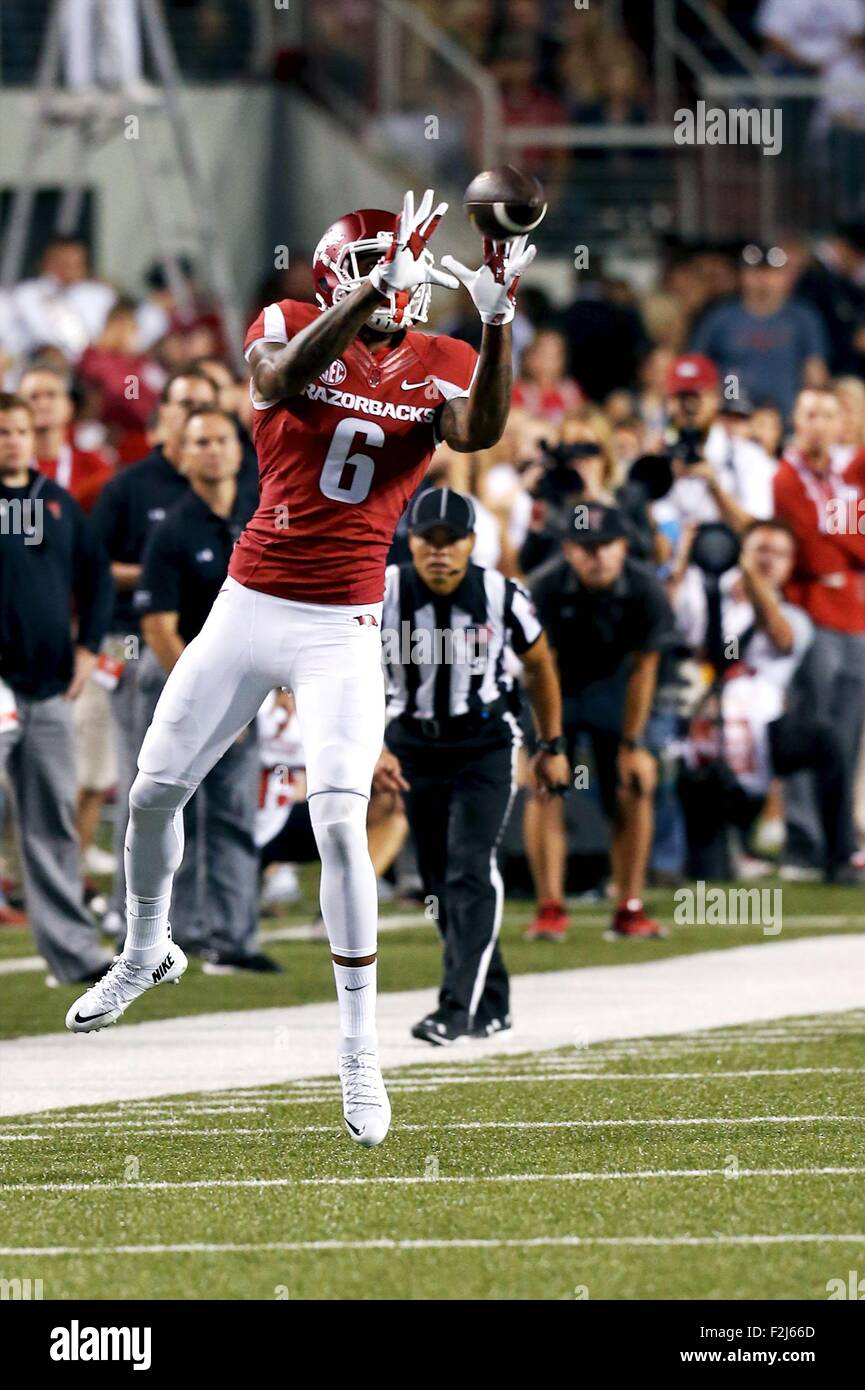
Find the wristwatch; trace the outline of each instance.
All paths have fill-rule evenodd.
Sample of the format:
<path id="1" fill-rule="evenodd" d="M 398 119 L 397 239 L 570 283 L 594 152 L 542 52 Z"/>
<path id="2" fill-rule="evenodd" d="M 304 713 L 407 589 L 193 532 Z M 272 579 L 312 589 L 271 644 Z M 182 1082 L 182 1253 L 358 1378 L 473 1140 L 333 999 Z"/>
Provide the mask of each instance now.
<path id="1" fill-rule="evenodd" d="M 620 740 L 620 746 L 628 750 L 646 749 L 646 744 L 644 738 L 640 737 L 634 738 L 622 737 Z"/>
<path id="2" fill-rule="evenodd" d="M 538 750 L 547 753 L 555 755 L 565 753 L 567 747 L 565 738 L 562 734 L 552 739 L 539 739 L 537 743 Z"/>

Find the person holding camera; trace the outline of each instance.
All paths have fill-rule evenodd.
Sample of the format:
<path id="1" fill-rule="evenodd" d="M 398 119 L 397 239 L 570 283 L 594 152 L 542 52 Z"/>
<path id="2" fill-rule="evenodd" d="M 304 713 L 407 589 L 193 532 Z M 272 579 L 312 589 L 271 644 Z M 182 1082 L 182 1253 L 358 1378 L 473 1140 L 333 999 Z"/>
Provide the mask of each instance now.
<path id="1" fill-rule="evenodd" d="M 528 573 L 561 552 L 560 522 L 562 509 L 580 503 L 598 502 L 619 508 L 629 537 L 631 557 L 663 564 L 669 556 L 669 545 L 658 530 L 648 504 L 649 492 L 626 483 L 619 485 L 619 470 L 610 440 L 592 420 L 573 416 L 563 423 L 558 444 L 543 443 L 540 462 L 532 464 L 530 489 L 533 502 L 532 521 L 518 556 L 521 572 Z"/>
<path id="2" fill-rule="evenodd" d="M 613 826 L 612 859 L 616 907 L 608 938 L 657 938 L 664 934 L 662 927 L 646 915 L 642 895 L 653 830 L 653 797 L 656 779 L 655 759 L 645 744 L 645 730 L 655 693 L 660 655 L 675 640 L 672 614 L 662 588 L 649 567 L 631 558 L 626 527 L 620 509 L 601 503 L 579 503 L 571 510 L 569 535 L 562 543 L 563 552 L 529 576 L 529 587 L 557 658 L 563 698 L 564 742 L 573 768 L 576 745 L 584 735 L 591 745 L 602 807 Z M 526 939 L 563 939 L 568 924 L 564 904 L 566 840 L 563 802 L 530 800 L 526 812 L 526 843 L 540 907 Z"/>
<path id="3" fill-rule="evenodd" d="M 738 535 L 753 521 L 773 515 L 772 479 L 774 470 L 764 451 L 752 441 L 726 428 L 720 417 L 722 404 L 717 367 L 707 357 L 693 353 L 674 358 L 667 373 L 668 447 L 673 474 L 670 490 L 654 504 L 654 519 L 668 534 L 681 536 L 688 525 L 722 520 Z"/>
<path id="4" fill-rule="evenodd" d="M 737 826 L 745 838 L 763 808 L 771 779 L 810 769 L 814 776 L 825 851 L 824 873 L 827 881 L 843 881 L 848 871 L 843 808 L 848 804 L 853 767 L 845 761 L 841 740 L 834 726 L 788 699 L 791 683 L 814 638 L 814 627 L 805 610 L 782 597 L 795 563 L 796 541 L 790 526 L 781 519 L 752 522 L 739 545 L 736 536 L 710 524 L 696 531 L 690 549 L 692 561 L 671 595 L 679 629 L 691 650 L 714 668 L 715 680 L 691 715 L 680 792 L 686 813 L 690 876 L 697 878 L 729 878 L 736 867 L 729 862 L 728 829 Z"/>

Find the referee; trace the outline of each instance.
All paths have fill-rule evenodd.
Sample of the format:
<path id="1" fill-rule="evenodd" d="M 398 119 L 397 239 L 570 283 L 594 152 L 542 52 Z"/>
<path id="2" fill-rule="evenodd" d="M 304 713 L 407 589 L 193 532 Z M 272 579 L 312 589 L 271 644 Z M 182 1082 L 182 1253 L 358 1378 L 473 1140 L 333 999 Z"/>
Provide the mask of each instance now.
<path id="1" fill-rule="evenodd" d="M 570 768 L 563 751 L 560 690 L 547 640 L 526 593 L 512 580 L 470 562 L 475 540 L 475 511 L 471 499 L 450 489 L 433 489 L 420 493 L 409 516 L 411 563 L 388 567 L 382 622 L 383 654 L 389 689 L 387 732 L 373 783 L 378 790 L 403 791 L 426 895 L 432 897 L 444 949 L 444 971 L 437 1009 L 413 1027 L 413 1036 L 440 1046 L 465 1038 L 482 1038 L 510 1028 L 508 975 L 498 946 L 504 889 L 495 857 L 515 791 L 514 771 L 520 735 L 515 714 L 517 699 L 511 672 L 514 654 L 521 659 L 541 740 L 531 770 L 541 792 L 566 787 Z"/>

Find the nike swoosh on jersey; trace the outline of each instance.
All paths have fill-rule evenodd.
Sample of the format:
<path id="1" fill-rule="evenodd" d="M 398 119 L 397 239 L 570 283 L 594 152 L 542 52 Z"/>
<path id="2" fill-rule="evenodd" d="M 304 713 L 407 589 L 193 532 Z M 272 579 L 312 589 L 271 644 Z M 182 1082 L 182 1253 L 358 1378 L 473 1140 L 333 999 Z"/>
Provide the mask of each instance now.
<path id="1" fill-rule="evenodd" d="M 410 383 L 403 380 L 401 383 L 401 389 L 406 390 L 415 390 L 424 388 L 431 384 L 429 378 L 417 383 Z"/>

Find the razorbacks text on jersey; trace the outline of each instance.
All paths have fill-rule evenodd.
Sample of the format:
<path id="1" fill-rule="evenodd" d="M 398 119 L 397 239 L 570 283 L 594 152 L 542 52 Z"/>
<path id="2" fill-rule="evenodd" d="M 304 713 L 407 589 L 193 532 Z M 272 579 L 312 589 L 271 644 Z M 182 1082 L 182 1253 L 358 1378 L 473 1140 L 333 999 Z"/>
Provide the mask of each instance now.
<path id="1" fill-rule="evenodd" d="M 397 345 L 374 353 L 358 338 L 323 373 L 296 396 L 269 403 L 254 400 L 253 435 L 259 461 L 260 492 L 259 507 L 234 548 L 228 574 L 244 586 L 295 601 L 329 604 L 358 604 L 382 601 L 386 560 L 396 524 L 424 474 L 438 441 L 437 424 L 441 406 L 449 399 L 468 395 L 478 356 L 470 345 L 455 339 L 408 330 Z M 249 328 L 244 345 L 247 358 L 258 342 L 286 343 L 321 312 L 312 304 L 287 300 L 267 306 Z"/>

